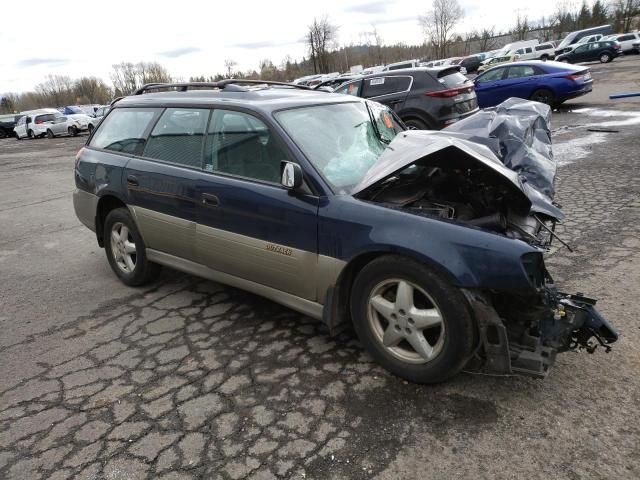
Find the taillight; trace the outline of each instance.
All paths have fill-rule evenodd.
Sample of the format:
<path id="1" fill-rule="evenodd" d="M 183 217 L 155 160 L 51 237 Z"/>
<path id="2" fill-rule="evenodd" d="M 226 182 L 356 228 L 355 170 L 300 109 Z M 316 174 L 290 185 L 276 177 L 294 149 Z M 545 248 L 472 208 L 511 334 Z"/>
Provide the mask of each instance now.
<path id="1" fill-rule="evenodd" d="M 616 43 L 614 43 L 613 46 L 613 48 L 617 50 L 620 49 L 620 45 Z"/>
<path id="2" fill-rule="evenodd" d="M 433 91 L 429 91 L 425 92 L 426 97 L 427 96 L 441 98 L 447 98 L 454 97 L 460 94 L 465 93 L 471 93 L 474 89 L 473 85 L 466 85 L 462 87 L 457 87 L 443 90 Z"/>

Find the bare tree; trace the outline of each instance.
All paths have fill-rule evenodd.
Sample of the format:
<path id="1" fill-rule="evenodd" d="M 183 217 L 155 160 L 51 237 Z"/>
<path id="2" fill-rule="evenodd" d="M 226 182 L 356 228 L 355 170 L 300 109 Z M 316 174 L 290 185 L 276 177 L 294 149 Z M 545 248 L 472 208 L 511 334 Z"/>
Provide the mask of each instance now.
<path id="1" fill-rule="evenodd" d="M 35 87 L 36 92 L 48 98 L 52 102 L 53 106 L 61 106 L 75 103 L 73 92 L 73 82 L 71 78 L 67 76 L 57 75 L 48 75 L 45 81 Z"/>
<path id="2" fill-rule="evenodd" d="M 315 18 L 312 24 L 308 28 L 307 37 L 307 44 L 313 65 L 314 73 L 328 73 L 330 70 L 331 50 L 335 48 L 335 44 L 337 37 L 338 27 L 331 24 L 326 16 L 319 19 Z"/>
<path id="3" fill-rule="evenodd" d="M 615 0 L 612 5 L 612 15 L 618 31 L 625 32 L 629 32 L 633 26 L 632 24 L 636 16 L 640 16 L 640 0 Z"/>
<path id="4" fill-rule="evenodd" d="M 486 52 L 495 49 L 497 43 L 496 42 L 495 27 L 493 26 L 489 28 L 483 28 L 479 35 L 479 50 L 482 52 Z"/>
<path id="5" fill-rule="evenodd" d="M 464 11 L 457 0 L 432 0 L 432 8 L 426 15 L 419 17 L 419 22 L 427 39 L 433 45 L 435 55 L 440 58 L 446 57 L 449 45 L 453 38 L 453 30 L 458 22 L 464 17 Z"/>
<path id="6" fill-rule="evenodd" d="M 226 59 L 224 63 L 225 65 L 226 70 L 227 78 L 232 78 L 233 74 L 233 69 L 237 64 L 238 63 L 231 59 Z"/>
<path id="7" fill-rule="evenodd" d="M 111 90 L 103 80 L 95 77 L 81 77 L 74 82 L 74 93 L 76 98 L 76 102 L 81 104 L 86 103 L 92 103 L 105 104 L 112 98 L 113 94 Z"/>
<path id="8" fill-rule="evenodd" d="M 156 62 L 140 62 L 136 64 L 128 62 L 122 62 L 122 63 L 114 65 L 111 74 L 111 79 L 114 86 L 115 94 L 117 96 L 127 95 L 143 85 L 147 83 L 167 83 L 172 81 L 172 77 L 164 67 Z"/>
<path id="9" fill-rule="evenodd" d="M 529 23 L 527 15 L 521 16 L 522 15 L 518 12 L 516 21 L 516 25 L 512 31 L 512 36 L 513 40 L 526 40 L 528 33 L 531 29 Z"/>

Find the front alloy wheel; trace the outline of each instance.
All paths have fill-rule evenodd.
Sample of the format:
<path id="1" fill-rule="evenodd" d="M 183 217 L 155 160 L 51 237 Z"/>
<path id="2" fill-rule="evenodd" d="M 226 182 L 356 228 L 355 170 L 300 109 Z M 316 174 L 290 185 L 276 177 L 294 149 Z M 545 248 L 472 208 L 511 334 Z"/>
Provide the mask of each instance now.
<path id="1" fill-rule="evenodd" d="M 368 321 L 376 338 L 389 353 L 401 361 L 414 364 L 423 364 L 435 359 L 442 349 L 445 337 L 445 329 L 441 313 L 435 303 L 428 294 L 418 286 L 409 281 L 400 279 L 389 279 L 378 284 L 371 292 L 369 299 Z"/>
<path id="2" fill-rule="evenodd" d="M 606 53 L 603 53 L 600 57 L 600 62 L 603 63 L 608 63 L 610 60 L 610 55 Z"/>
<path id="3" fill-rule="evenodd" d="M 362 344 L 377 362 L 395 375 L 416 383 L 436 383 L 446 380 L 460 371 L 469 359 L 475 342 L 475 328 L 464 294 L 444 276 L 426 265 L 403 256 L 393 255 L 384 255 L 373 260 L 362 268 L 355 279 L 351 291 L 350 309 L 354 328 Z"/>

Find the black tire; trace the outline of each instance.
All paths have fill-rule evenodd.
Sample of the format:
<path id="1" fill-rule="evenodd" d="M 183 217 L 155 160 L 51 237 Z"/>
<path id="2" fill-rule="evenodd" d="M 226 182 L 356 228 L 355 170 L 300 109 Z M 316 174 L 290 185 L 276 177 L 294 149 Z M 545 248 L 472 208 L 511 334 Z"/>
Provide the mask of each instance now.
<path id="1" fill-rule="evenodd" d="M 549 56 L 545 54 L 540 57 L 540 60 L 546 62 L 549 58 Z"/>
<path id="2" fill-rule="evenodd" d="M 68 127 L 68 132 L 69 136 L 73 136 L 73 137 L 77 136 L 78 132 L 77 128 L 72 126 Z"/>
<path id="3" fill-rule="evenodd" d="M 411 117 L 403 121 L 409 130 L 427 130 L 432 129 L 425 122 L 419 119 Z"/>
<path id="4" fill-rule="evenodd" d="M 47 138 L 52 139 L 55 137 L 55 136 L 51 130 L 49 129 L 48 128 L 46 134 Z"/>
<path id="5" fill-rule="evenodd" d="M 465 365 L 469 359 L 474 345 L 474 324 L 462 293 L 441 275 L 424 265 L 402 256 L 388 255 L 376 259 L 364 267 L 354 281 L 351 297 L 351 312 L 355 331 L 363 345 L 377 362 L 395 375 L 415 383 L 425 384 L 442 382 L 457 374 Z M 378 315 L 369 300 L 382 284 L 399 280 L 401 282 L 408 282 L 417 288 L 413 292 L 421 289 L 427 294 L 440 315 L 442 330 L 434 333 L 442 335 L 433 346 L 428 338 L 427 342 L 434 348 L 434 357 L 422 363 L 418 363 L 402 360 L 391 350 L 401 348 L 404 342 L 409 345 L 408 340 L 403 339 L 396 346 L 390 347 L 384 346 L 370 315 Z M 398 316 L 404 316 L 405 327 L 413 325 L 410 315 L 402 310 L 398 310 Z M 403 330 L 410 332 L 412 328 L 399 328 L 399 321 L 394 326 L 399 332 Z M 418 294 L 414 293 L 412 304 L 418 304 Z M 392 328 L 390 321 L 386 329 Z M 394 303 L 398 304 L 397 296 Z"/>
<path id="6" fill-rule="evenodd" d="M 148 283 L 156 278 L 160 272 L 161 266 L 149 261 L 146 256 L 146 247 L 129 212 L 126 208 L 119 208 L 111 211 L 106 217 L 104 227 L 104 245 L 107 258 L 112 269 L 122 282 L 130 286 L 139 286 Z M 135 267 L 131 270 L 127 272 L 119 265 L 115 255 L 115 251 L 117 247 L 111 236 L 113 228 L 118 225 L 122 225 L 127 226 L 129 242 L 133 242 L 136 248 L 135 257 Z"/>
<path id="7" fill-rule="evenodd" d="M 599 56 L 600 63 L 608 63 L 613 60 L 610 54 L 606 52 L 604 52 Z"/>
<path id="8" fill-rule="evenodd" d="M 5 129 L 1 128 L 0 129 L 0 139 L 8 137 L 9 135 Z"/>
<path id="9" fill-rule="evenodd" d="M 551 90 L 544 88 L 538 89 L 533 92 L 530 97 L 530 100 L 536 101 L 542 103 L 544 103 L 550 106 L 554 106 L 556 103 L 555 96 Z"/>
<path id="10" fill-rule="evenodd" d="M 33 139 L 37 138 L 36 137 L 34 134 L 33 130 L 29 129 L 27 133 L 28 137 L 28 138 Z"/>

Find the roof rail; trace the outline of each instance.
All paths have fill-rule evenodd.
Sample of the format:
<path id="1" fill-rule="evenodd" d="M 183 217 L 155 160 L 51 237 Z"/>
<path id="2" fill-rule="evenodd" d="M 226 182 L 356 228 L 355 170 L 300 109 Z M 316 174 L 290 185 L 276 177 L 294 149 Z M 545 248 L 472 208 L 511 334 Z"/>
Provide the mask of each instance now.
<path id="1" fill-rule="evenodd" d="M 132 95 L 140 95 L 148 91 L 170 88 L 183 92 L 193 88 L 199 88 L 206 87 L 211 88 L 224 89 L 229 85 L 238 86 L 243 84 L 260 85 L 267 85 L 286 86 L 299 89 L 308 90 L 312 90 L 310 87 L 283 82 L 246 79 L 226 79 L 216 82 L 192 82 L 170 83 L 149 83 L 144 85 L 133 92 Z M 235 89 L 233 91 L 239 91 Z"/>

